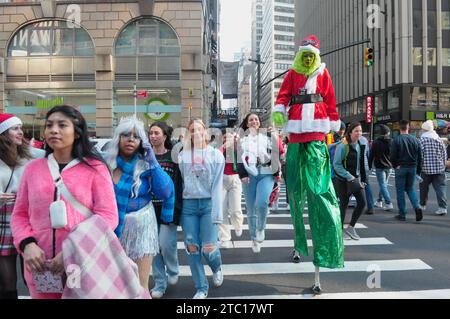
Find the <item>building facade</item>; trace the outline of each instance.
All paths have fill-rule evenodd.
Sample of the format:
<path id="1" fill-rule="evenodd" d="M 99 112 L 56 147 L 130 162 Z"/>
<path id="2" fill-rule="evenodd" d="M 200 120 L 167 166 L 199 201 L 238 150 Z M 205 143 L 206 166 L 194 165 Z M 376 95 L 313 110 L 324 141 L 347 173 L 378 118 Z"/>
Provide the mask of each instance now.
<path id="1" fill-rule="evenodd" d="M 0 3 L 0 112 L 14 113 L 23 119 L 27 133 L 37 138 L 42 134 L 43 118 L 50 107 L 63 103 L 78 106 L 88 121 L 91 134 L 100 137 L 110 137 L 114 127 L 123 115 L 133 114 L 136 108 L 138 116 L 147 123 L 161 119 L 176 127 L 186 125 L 190 118 L 203 118 L 207 124 L 217 96 L 218 27 L 219 9 L 218 0 L 163 0 L 100 0 L 66 1 L 45 0 L 41 1 L 12 1 Z M 134 83 L 143 98 L 138 98 L 135 109 Z"/>
<path id="2" fill-rule="evenodd" d="M 257 59 L 257 55 L 260 54 L 260 45 L 263 33 L 263 0 L 253 0 L 252 5 L 252 27 L 251 32 L 252 40 L 251 47 L 252 59 L 255 60 Z M 258 64 L 254 63 L 252 68 L 251 85 L 251 98 L 252 108 L 256 108 L 257 94 L 257 65 Z"/>
<path id="3" fill-rule="evenodd" d="M 340 116 L 346 122 L 359 121 L 363 123 L 365 133 L 372 131 L 373 125 L 366 122 L 366 96 L 372 96 L 374 101 L 374 122 L 388 124 L 394 131 L 398 131 L 400 119 L 410 119 L 413 132 L 418 132 L 423 121 L 427 119 L 449 119 L 450 115 L 450 1 L 440 0 L 344 0 L 333 1 L 321 0 L 314 1 L 296 0 L 296 41 L 297 45 L 307 35 L 315 33 L 322 42 L 322 52 L 364 39 L 370 39 L 370 44 L 352 47 L 329 55 L 323 58 L 327 64 L 334 82 Z M 374 65 L 369 68 L 364 68 L 364 47 L 372 47 L 374 51 Z"/>
<path id="4" fill-rule="evenodd" d="M 264 63 L 261 67 L 261 84 L 263 85 L 291 67 L 295 56 L 294 38 L 295 34 L 295 7 L 294 0 L 263 0 L 263 34 L 260 45 L 261 59 Z M 283 80 L 281 76 L 261 89 L 261 120 L 267 125 L 270 121 L 270 115 Z"/>

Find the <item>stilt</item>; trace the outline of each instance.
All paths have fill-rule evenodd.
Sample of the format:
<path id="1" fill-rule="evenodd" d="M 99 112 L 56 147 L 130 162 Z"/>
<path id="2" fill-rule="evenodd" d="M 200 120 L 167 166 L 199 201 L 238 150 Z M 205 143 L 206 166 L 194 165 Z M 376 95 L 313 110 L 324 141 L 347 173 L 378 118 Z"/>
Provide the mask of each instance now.
<path id="1" fill-rule="evenodd" d="M 315 282 L 312 288 L 311 288 L 314 295 L 320 295 L 322 291 L 321 289 L 320 282 L 320 267 L 316 266 L 315 269 Z"/>

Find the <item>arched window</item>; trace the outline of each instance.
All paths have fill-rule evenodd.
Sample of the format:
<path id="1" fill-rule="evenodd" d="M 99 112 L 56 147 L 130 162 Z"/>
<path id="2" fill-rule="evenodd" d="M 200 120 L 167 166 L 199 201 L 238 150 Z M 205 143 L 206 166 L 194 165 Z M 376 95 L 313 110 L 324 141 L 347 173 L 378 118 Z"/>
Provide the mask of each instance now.
<path id="1" fill-rule="evenodd" d="M 94 46 L 88 33 L 82 28 L 69 22 L 63 21 L 53 20 L 51 21 L 46 21 L 30 24 L 19 30 L 14 36 L 10 42 L 8 48 L 8 57 L 27 57 L 50 56 L 94 56 Z"/>
<path id="2" fill-rule="evenodd" d="M 146 90 L 149 98 L 137 100 L 137 112 L 147 119 L 148 123 L 157 118 L 164 119 L 172 126 L 179 122 L 179 114 L 181 110 L 180 67 L 180 43 L 177 35 L 173 28 L 162 20 L 152 17 L 143 17 L 131 22 L 122 29 L 115 42 L 115 63 L 114 102 L 114 118 L 117 119 L 125 113 L 130 113 L 134 112 L 133 85 L 136 84 L 139 91 Z"/>

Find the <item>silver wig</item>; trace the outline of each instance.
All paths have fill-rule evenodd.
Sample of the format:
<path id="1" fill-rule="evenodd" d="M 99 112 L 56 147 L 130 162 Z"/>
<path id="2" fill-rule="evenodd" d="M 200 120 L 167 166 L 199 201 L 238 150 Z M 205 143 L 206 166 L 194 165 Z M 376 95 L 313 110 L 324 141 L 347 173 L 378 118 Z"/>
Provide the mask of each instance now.
<path id="1" fill-rule="evenodd" d="M 117 167 L 117 157 L 119 154 L 119 150 L 120 138 L 121 134 L 129 133 L 134 128 L 136 137 L 137 135 L 141 140 L 142 145 L 145 144 L 150 144 L 144 128 L 144 123 L 140 120 L 134 115 L 133 116 L 125 117 L 121 119 L 119 124 L 114 132 L 113 138 L 107 151 L 107 155 L 106 160 L 112 173 Z M 149 169 L 148 163 L 144 161 L 142 156 L 140 155 L 140 159 L 136 164 L 133 176 L 134 182 L 132 188 L 132 197 L 135 198 L 138 196 L 139 189 L 141 185 L 140 175 L 145 171 Z"/>

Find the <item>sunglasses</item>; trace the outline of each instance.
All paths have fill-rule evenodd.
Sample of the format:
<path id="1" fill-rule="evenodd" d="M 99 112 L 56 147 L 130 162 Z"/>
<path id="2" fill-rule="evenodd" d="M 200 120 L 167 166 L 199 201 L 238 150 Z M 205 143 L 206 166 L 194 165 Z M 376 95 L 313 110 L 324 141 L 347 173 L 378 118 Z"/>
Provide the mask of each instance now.
<path id="1" fill-rule="evenodd" d="M 309 39 L 307 40 L 306 40 L 302 42 L 302 46 L 310 45 L 317 46 L 317 42 L 313 40 Z"/>

